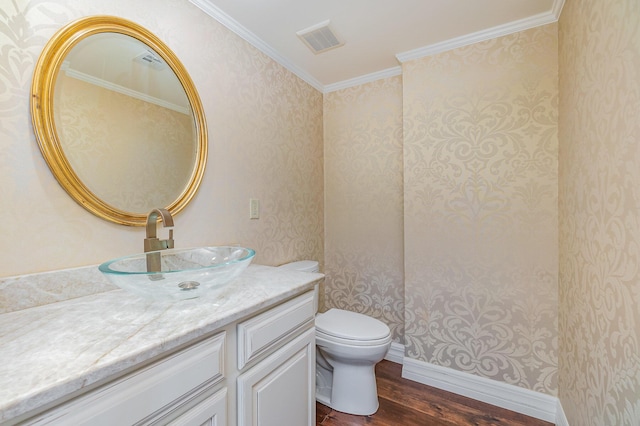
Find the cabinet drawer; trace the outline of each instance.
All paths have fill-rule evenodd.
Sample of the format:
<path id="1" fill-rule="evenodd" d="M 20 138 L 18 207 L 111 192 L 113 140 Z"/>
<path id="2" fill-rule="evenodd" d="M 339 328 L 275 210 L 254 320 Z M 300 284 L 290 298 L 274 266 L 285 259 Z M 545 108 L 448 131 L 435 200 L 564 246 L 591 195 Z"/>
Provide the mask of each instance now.
<path id="1" fill-rule="evenodd" d="M 106 426 L 132 424 L 150 418 L 170 404 L 187 396 L 197 389 L 222 381 L 224 377 L 224 352 L 225 332 L 215 336 L 139 370 L 67 403 L 27 423 L 30 424 L 46 424 Z"/>
<path id="2" fill-rule="evenodd" d="M 271 349 L 292 332 L 313 320 L 315 315 L 314 296 L 314 291 L 310 291 L 270 310 L 238 324 L 238 368 L 242 369 L 248 363 Z"/>

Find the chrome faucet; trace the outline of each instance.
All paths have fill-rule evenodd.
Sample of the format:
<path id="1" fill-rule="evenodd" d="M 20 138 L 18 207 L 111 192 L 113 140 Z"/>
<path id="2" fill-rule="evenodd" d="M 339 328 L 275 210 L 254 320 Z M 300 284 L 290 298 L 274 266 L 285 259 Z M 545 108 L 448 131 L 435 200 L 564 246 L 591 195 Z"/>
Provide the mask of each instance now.
<path id="1" fill-rule="evenodd" d="M 149 252 L 167 249 L 174 247 L 173 233 L 173 229 L 169 229 L 169 238 L 161 241 L 157 236 L 157 221 L 158 217 L 162 218 L 163 227 L 174 227 L 173 219 L 168 210 L 161 208 L 157 208 L 150 211 L 147 217 L 146 226 L 146 237 L 144 240 L 144 253 Z M 151 253 L 146 255 L 147 272 L 160 272 L 161 268 L 160 253 Z"/>

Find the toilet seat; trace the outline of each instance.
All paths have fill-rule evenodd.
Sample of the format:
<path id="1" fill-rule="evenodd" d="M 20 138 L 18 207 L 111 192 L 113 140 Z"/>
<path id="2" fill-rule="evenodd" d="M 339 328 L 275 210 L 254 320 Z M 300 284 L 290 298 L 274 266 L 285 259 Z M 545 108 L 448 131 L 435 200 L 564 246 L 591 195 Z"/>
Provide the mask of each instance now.
<path id="1" fill-rule="evenodd" d="M 326 312 L 316 316 L 315 324 L 316 328 L 316 333 L 327 339 L 338 343 L 342 342 L 346 344 L 359 346 L 364 345 L 375 345 L 381 343 L 385 343 L 390 337 L 390 330 L 388 326 L 382 322 L 376 319 L 363 314 L 339 309 L 331 309 Z"/>
<path id="2" fill-rule="evenodd" d="M 385 338 L 370 340 L 346 339 L 330 335 L 316 329 L 316 342 L 319 344 L 331 343 L 339 345 L 346 347 L 366 347 L 383 346 L 389 344 L 391 337 L 389 333 Z"/>

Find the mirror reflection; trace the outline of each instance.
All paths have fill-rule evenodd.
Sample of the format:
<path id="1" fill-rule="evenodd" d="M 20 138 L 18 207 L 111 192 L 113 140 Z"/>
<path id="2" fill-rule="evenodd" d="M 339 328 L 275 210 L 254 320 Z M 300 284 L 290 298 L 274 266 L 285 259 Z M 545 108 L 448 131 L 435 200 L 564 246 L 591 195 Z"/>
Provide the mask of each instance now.
<path id="1" fill-rule="evenodd" d="M 146 212 L 157 206 L 167 206 L 177 198 L 187 184 L 195 164 L 196 148 L 194 120 L 186 94 L 175 74 L 162 58 L 147 46 L 134 38 L 117 33 L 102 33 L 86 38 L 76 45 L 65 58 L 54 88 L 54 116 L 61 145 L 74 172 L 97 197 L 109 204 L 130 212 Z"/>
<path id="2" fill-rule="evenodd" d="M 207 152 L 206 125 L 200 99 L 185 69 L 170 49 L 146 29 L 120 18 L 105 16 L 81 18 L 61 29 L 47 44 L 36 66 L 32 88 L 32 117 L 39 146 L 53 174 L 66 191 L 83 207 L 102 218 L 126 225 L 144 225 L 147 212 L 160 206 L 175 214 L 185 207 L 197 190 L 203 175 Z"/>

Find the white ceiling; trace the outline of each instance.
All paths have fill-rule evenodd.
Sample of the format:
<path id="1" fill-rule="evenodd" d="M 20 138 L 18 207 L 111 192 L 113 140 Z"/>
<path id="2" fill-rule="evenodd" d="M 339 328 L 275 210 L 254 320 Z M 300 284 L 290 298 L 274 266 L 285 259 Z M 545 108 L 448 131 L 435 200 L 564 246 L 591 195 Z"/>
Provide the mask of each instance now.
<path id="1" fill-rule="evenodd" d="M 390 75 L 400 74 L 400 62 L 557 21 L 564 0 L 190 0 L 197 6 L 315 87 L 325 92 Z M 298 37 L 295 33 L 330 19 L 332 28 L 345 42 L 344 46 L 315 55 Z"/>

